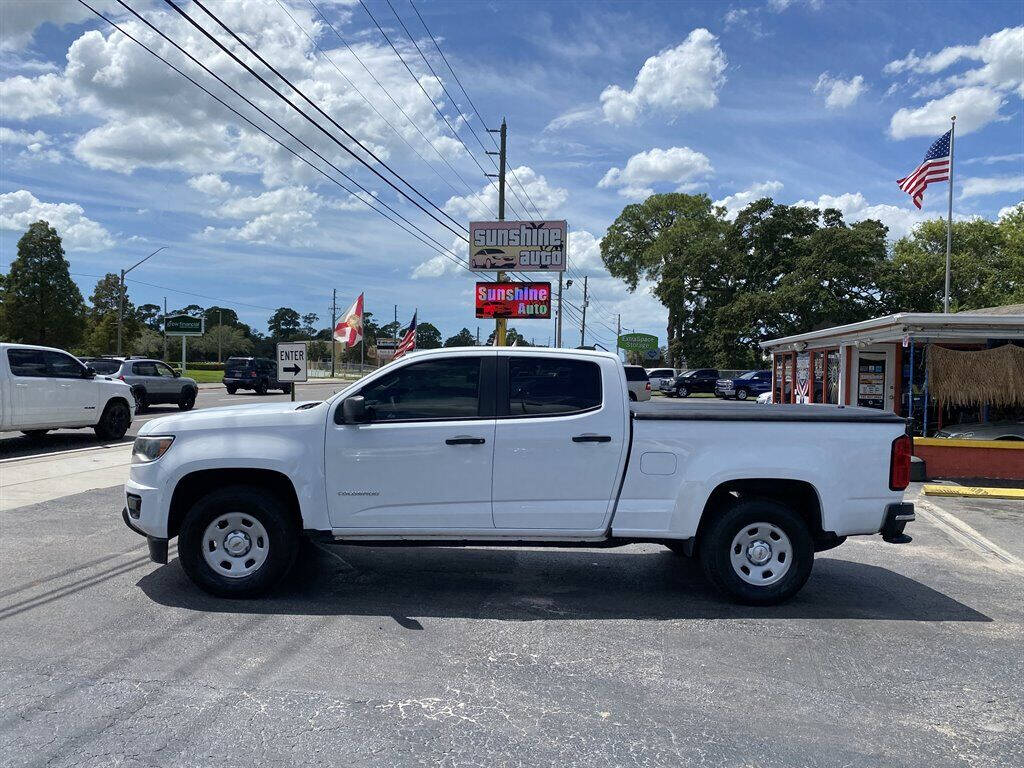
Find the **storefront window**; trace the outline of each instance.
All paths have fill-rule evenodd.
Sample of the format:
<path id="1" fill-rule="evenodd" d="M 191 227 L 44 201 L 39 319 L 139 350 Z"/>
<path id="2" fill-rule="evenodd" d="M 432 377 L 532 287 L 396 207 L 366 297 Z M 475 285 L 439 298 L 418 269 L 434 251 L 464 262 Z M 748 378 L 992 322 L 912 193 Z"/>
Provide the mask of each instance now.
<path id="1" fill-rule="evenodd" d="M 812 353 L 813 361 L 813 402 L 818 403 L 825 403 L 824 380 L 824 372 L 826 352 L 818 350 Z"/>
<path id="2" fill-rule="evenodd" d="M 838 348 L 834 350 L 828 350 L 826 354 L 826 390 L 827 402 L 833 404 L 838 404 L 839 386 L 840 356 Z"/>
<path id="3" fill-rule="evenodd" d="M 793 353 L 786 353 L 780 357 L 781 377 L 781 381 L 779 390 L 781 394 L 779 398 L 779 402 L 784 403 L 791 403 L 793 392 Z"/>

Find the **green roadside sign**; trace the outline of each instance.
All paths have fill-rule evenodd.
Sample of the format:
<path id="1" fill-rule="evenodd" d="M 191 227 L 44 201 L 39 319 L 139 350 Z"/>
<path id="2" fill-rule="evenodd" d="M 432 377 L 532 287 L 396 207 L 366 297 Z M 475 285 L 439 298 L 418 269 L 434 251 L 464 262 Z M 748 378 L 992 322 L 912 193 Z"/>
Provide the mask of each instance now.
<path id="1" fill-rule="evenodd" d="M 204 319 L 200 317 L 195 317 L 184 315 L 166 317 L 164 324 L 164 330 L 167 335 L 194 336 L 201 336 L 204 332 Z"/>
<path id="2" fill-rule="evenodd" d="M 618 348 L 631 351 L 643 351 L 658 348 L 658 338 L 653 335 L 641 333 L 622 334 L 618 338 Z"/>

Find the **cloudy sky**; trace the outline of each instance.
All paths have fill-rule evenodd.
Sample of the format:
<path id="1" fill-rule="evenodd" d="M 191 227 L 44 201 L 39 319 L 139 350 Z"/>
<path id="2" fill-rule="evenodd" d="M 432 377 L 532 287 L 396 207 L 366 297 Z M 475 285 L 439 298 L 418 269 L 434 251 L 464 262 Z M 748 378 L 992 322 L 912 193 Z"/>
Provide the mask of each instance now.
<path id="1" fill-rule="evenodd" d="M 664 335 L 665 312 L 645 291 L 629 294 L 600 267 L 599 239 L 624 205 L 657 191 L 703 191 L 733 212 L 756 197 L 837 207 L 850 219 L 879 218 L 899 237 L 919 221 L 945 212 L 945 189 L 931 188 L 919 213 L 894 182 L 920 162 L 928 146 L 958 114 L 956 214 L 994 217 L 1024 197 L 1024 30 L 1020 2 L 869 3 L 775 0 L 764 3 L 542 3 L 415 0 L 218 0 L 204 5 L 331 118 L 318 113 L 194 4 L 176 0 L 195 26 L 162 0 L 126 0 L 129 7 L 224 79 L 218 82 L 116 1 L 95 0 L 94 7 L 316 167 L 305 163 L 75 1 L 1 0 L 0 267 L 8 268 L 21 230 L 43 217 L 62 234 L 75 279 L 88 297 L 98 275 L 125 267 L 162 245 L 168 248 L 132 274 L 128 289 L 135 303 L 225 304 L 262 331 L 270 310 L 285 305 L 328 318 L 332 287 L 345 306 L 364 290 L 368 309 L 389 317 L 396 303 L 403 323 L 415 308 L 446 335 L 476 325 L 465 248 L 452 223 L 493 216 L 497 194 L 483 174 L 493 170 L 481 144 L 493 149 L 475 110 L 493 127 L 508 118 L 510 167 L 508 216 L 566 218 L 570 225 L 571 302 L 580 304 L 580 275 L 590 277 L 589 339 L 611 347 L 617 313 L 625 327 Z M 204 29 L 325 128 L 323 133 L 212 43 Z M 521 320 L 522 333 L 546 344 L 553 323 Z M 399 214 L 421 231 L 405 232 L 382 216 Z M 231 85 L 281 125 L 276 126 L 226 87 Z M 356 159 L 365 160 L 410 198 L 404 197 Z M 577 324 L 570 308 L 565 327 Z"/>

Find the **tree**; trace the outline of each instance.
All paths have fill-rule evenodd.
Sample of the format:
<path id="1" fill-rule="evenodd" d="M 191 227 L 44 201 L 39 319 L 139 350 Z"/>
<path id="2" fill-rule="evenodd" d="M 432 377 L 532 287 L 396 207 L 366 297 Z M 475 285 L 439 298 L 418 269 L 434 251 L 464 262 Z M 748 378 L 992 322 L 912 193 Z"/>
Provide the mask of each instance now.
<path id="1" fill-rule="evenodd" d="M 253 342 L 247 336 L 241 328 L 227 325 L 208 326 L 205 333 L 200 337 L 192 341 L 191 349 L 207 360 L 217 360 L 219 351 L 222 360 L 232 356 L 250 356 L 253 351 Z"/>
<path id="2" fill-rule="evenodd" d="M 229 308 L 217 306 L 212 306 L 203 310 L 202 314 L 205 319 L 205 327 L 209 329 L 219 325 L 235 327 L 244 327 L 247 331 L 249 327 L 240 322 L 237 314 L 235 310 Z"/>
<path id="3" fill-rule="evenodd" d="M 292 337 L 299 331 L 300 325 L 300 316 L 295 310 L 287 307 L 281 307 L 276 310 L 268 321 L 268 329 L 273 340 L 286 340 Z"/>
<path id="4" fill-rule="evenodd" d="M 317 331 L 315 327 L 319 320 L 318 314 L 313 313 L 303 314 L 301 319 L 302 323 L 301 330 L 302 335 L 307 338 L 312 338 L 316 335 Z"/>
<path id="5" fill-rule="evenodd" d="M 393 321 L 379 327 L 379 336 L 383 338 L 397 338 L 402 326 L 397 321 Z"/>
<path id="6" fill-rule="evenodd" d="M 468 328 L 463 328 L 456 334 L 448 338 L 444 343 L 444 347 L 469 346 L 475 346 L 476 340 L 474 336 Z"/>
<path id="7" fill-rule="evenodd" d="M 155 331 L 161 331 L 162 315 L 162 309 L 158 304 L 147 303 L 136 308 L 136 316 L 140 322 Z"/>
<path id="8" fill-rule="evenodd" d="M 108 273 L 98 281 L 90 298 L 91 306 L 87 313 L 86 348 L 91 355 L 108 355 L 117 353 L 118 310 L 121 297 L 119 275 L 112 273 Z M 125 288 L 123 300 L 121 330 L 123 354 L 132 352 L 142 329 L 142 324 L 136 316 L 136 311 Z"/>
<path id="9" fill-rule="evenodd" d="M 169 312 L 169 316 L 186 315 L 197 317 L 203 316 L 205 311 L 202 306 L 195 304 L 191 304 L 179 309 Z"/>
<path id="10" fill-rule="evenodd" d="M 4 280 L 3 325 L 0 331 L 10 341 L 68 348 L 75 346 L 83 336 L 84 301 L 76 284 L 72 281 L 60 238 L 55 229 L 43 220 L 32 223 L 17 243 L 17 257 L 11 262 L 10 271 Z"/>
<path id="11" fill-rule="evenodd" d="M 418 349 L 434 349 L 442 346 L 441 335 L 440 331 L 433 324 L 426 322 L 418 324 L 417 328 L 416 343 Z"/>
<path id="12" fill-rule="evenodd" d="M 506 330 L 506 346 L 533 346 L 515 329 L 509 326 Z M 486 345 L 493 346 L 495 339 L 495 331 L 492 331 L 487 340 Z"/>

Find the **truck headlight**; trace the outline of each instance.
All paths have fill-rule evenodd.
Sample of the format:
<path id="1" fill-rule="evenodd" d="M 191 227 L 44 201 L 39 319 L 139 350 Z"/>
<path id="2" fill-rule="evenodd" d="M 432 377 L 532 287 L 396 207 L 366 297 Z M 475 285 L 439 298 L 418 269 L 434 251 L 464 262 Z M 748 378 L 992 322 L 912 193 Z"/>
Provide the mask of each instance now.
<path id="1" fill-rule="evenodd" d="M 152 437 L 137 437 L 134 441 L 131 464 L 148 463 L 157 460 L 169 449 L 174 440 L 174 436 L 156 436 Z"/>

